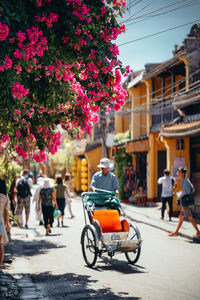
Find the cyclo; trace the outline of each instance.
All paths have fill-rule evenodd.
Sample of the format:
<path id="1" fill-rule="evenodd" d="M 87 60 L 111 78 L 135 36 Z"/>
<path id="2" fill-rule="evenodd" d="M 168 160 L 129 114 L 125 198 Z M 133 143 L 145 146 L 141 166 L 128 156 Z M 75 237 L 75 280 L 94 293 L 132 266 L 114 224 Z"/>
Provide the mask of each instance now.
<path id="1" fill-rule="evenodd" d="M 97 260 L 97 258 L 102 256 L 102 254 L 107 253 L 112 259 L 116 252 L 124 253 L 129 264 L 135 264 L 139 259 L 141 251 L 141 244 L 142 242 L 140 233 L 138 227 L 134 224 L 128 222 L 126 218 L 121 216 L 123 212 L 120 201 L 114 192 L 105 191 L 96 189 L 95 192 L 85 192 L 81 194 L 83 205 L 85 225 L 82 231 L 81 238 L 82 253 L 85 261 L 88 267 L 93 267 Z"/>

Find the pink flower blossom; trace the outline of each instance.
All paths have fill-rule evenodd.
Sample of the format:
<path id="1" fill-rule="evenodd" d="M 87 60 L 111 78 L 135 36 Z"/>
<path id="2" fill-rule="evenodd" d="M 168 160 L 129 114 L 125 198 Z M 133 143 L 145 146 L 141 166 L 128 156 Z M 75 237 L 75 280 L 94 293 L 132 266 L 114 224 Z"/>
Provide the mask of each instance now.
<path id="1" fill-rule="evenodd" d="M 43 5 L 42 0 L 37 0 L 37 4 L 39 8 L 40 7 Z"/>
<path id="2" fill-rule="evenodd" d="M 16 34 L 19 42 L 23 42 L 26 38 L 26 34 L 27 33 L 23 32 L 20 31 Z"/>
<path id="3" fill-rule="evenodd" d="M 91 118 L 90 118 L 93 123 L 93 124 L 97 123 L 97 122 L 99 118 L 99 116 L 95 113 L 94 112 L 91 116 Z"/>
<path id="4" fill-rule="evenodd" d="M 68 41 L 68 38 L 65 36 L 64 37 L 63 35 L 62 40 L 65 45 Z"/>
<path id="5" fill-rule="evenodd" d="M 17 139 L 20 139 L 21 135 L 21 132 L 20 131 L 16 131 L 16 135 Z"/>
<path id="6" fill-rule="evenodd" d="M 40 150 L 40 151 L 34 153 L 33 155 L 33 159 L 38 162 L 46 162 L 46 156 L 45 152 Z"/>
<path id="7" fill-rule="evenodd" d="M 9 34 L 9 27 L 7 25 L 3 25 L 0 21 L 0 41 L 2 41 L 6 39 Z"/>
<path id="8" fill-rule="evenodd" d="M 29 65 L 27 71 L 29 73 L 33 70 L 33 66 L 31 65 Z"/>
<path id="9" fill-rule="evenodd" d="M 8 58 L 10 57 L 6 56 L 5 56 L 4 60 L 3 65 L 0 65 L 0 71 L 4 71 L 8 69 L 11 69 L 12 67 L 12 60 Z"/>
<path id="10" fill-rule="evenodd" d="M 16 74 L 19 75 L 21 73 L 22 69 L 23 68 L 19 65 L 15 65 L 14 68 L 16 70 Z"/>
<path id="11" fill-rule="evenodd" d="M 9 38 L 9 41 L 12 45 L 15 41 L 14 38 Z"/>
<path id="12" fill-rule="evenodd" d="M 17 49 L 13 54 L 15 58 L 20 59 L 24 56 L 23 52 L 22 52 Z"/>
<path id="13" fill-rule="evenodd" d="M 11 85 L 12 91 L 13 94 L 12 94 L 14 98 L 20 99 L 22 97 L 28 94 L 29 93 L 29 89 L 25 89 L 23 85 L 22 85 L 18 82 L 15 83 L 17 84 L 13 84 Z"/>
<path id="14" fill-rule="evenodd" d="M 32 114 L 28 111 L 27 110 L 26 115 L 31 119 L 32 118 Z"/>
<path id="15" fill-rule="evenodd" d="M 27 155 L 24 149 L 18 146 L 15 146 L 15 150 L 20 157 L 21 155 L 23 159 L 26 159 L 27 157 Z"/>
<path id="16" fill-rule="evenodd" d="M 87 19 L 87 24 L 90 24 L 92 21 L 92 19 L 90 18 Z"/>
<path id="17" fill-rule="evenodd" d="M 41 133 L 43 131 L 42 127 L 38 127 L 37 130 L 38 133 Z"/>
<path id="18" fill-rule="evenodd" d="M 81 30 L 78 28 L 75 33 L 76 35 L 80 35 L 81 34 Z"/>

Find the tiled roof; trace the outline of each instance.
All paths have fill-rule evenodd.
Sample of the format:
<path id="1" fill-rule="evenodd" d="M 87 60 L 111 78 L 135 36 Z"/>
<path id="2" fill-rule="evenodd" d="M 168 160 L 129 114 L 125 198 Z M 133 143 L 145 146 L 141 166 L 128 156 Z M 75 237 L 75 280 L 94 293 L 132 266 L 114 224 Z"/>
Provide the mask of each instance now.
<path id="1" fill-rule="evenodd" d="M 160 133 L 161 136 L 170 137 L 178 137 L 191 136 L 200 134 L 200 120 L 196 120 L 198 121 L 194 121 L 185 123 L 181 123 L 163 127 Z"/>

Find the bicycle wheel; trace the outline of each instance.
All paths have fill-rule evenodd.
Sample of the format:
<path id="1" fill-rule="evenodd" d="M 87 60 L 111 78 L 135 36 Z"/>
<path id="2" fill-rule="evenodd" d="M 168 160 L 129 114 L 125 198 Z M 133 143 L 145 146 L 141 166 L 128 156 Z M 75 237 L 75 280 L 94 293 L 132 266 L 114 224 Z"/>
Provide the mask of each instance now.
<path id="1" fill-rule="evenodd" d="M 125 252 L 125 255 L 128 261 L 128 263 L 133 264 L 135 264 L 138 260 L 140 256 L 141 250 L 141 246 L 139 245 L 136 249 L 129 252 Z M 136 225 L 129 224 L 129 232 L 127 240 L 136 240 L 141 239 L 140 233 Z"/>
<path id="2" fill-rule="evenodd" d="M 81 237 L 82 251 L 84 259 L 86 263 L 89 267 L 93 267 L 95 264 L 97 259 L 98 253 L 98 251 L 96 239 L 93 229 L 88 225 L 86 225 L 83 230 L 82 233 Z"/>

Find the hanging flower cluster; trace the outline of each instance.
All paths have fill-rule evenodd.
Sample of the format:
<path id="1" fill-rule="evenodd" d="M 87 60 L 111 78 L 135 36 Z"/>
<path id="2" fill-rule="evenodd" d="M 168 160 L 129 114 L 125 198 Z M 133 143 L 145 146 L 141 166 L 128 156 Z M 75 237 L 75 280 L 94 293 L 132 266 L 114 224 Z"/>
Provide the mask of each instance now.
<path id="1" fill-rule="evenodd" d="M 7 25 L 3 24 L 0 22 L 0 41 L 2 41 L 6 39 L 9 33 L 9 29 Z"/>
<path id="2" fill-rule="evenodd" d="M 16 4 L 11 0 L 6 1 L 10 8 L 10 13 L 1 6 L 0 25 L 0 42 L 2 46 L 0 56 L 0 82 L 1 88 L 0 101 L 1 105 L 0 118 L 2 124 L 0 139 L 0 150 L 9 152 L 13 149 L 24 159 L 34 159 L 38 161 L 45 161 L 46 157 L 45 152 L 55 153 L 60 145 L 60 134 L 57 129 L 57 124 L 71 134 L 79 135 L 85 132 L 90 134 L 92 125 L 98 120 L 98 112 L 102 110 L 108 112 L 112 109 L 118 110 L 124 102 L 126 93 L 121 84 L 121 73 L 125 74 L 130 70 L 123 67 L 118 59 L 119 49 L 113 41 L 125 30 L 125 26 L 116 21 L 116 16 L 122 16 L 123 10 L 126 5 L 126 0 L 62 0 L 58 1 L 48 0 L 33 0 L 25 5 L 23 0 L 19 0 Z"/>

